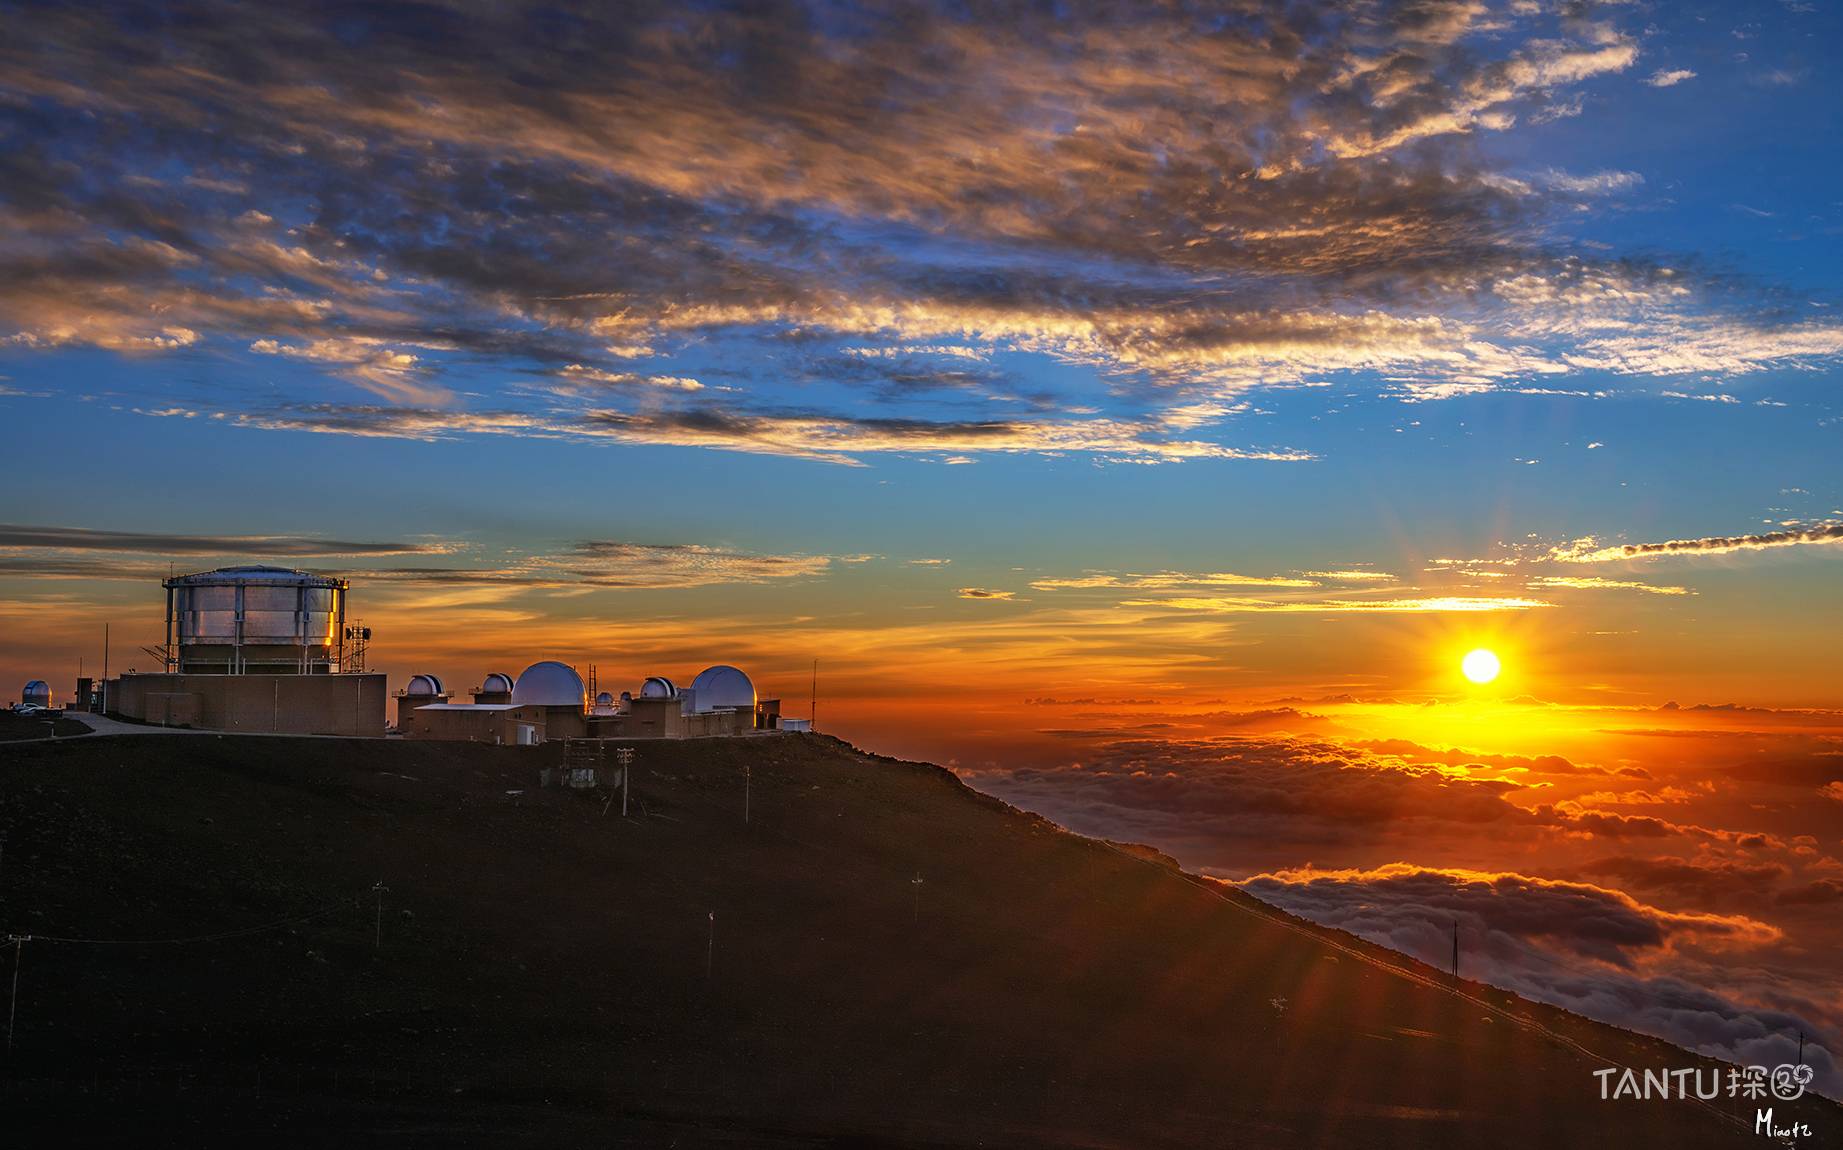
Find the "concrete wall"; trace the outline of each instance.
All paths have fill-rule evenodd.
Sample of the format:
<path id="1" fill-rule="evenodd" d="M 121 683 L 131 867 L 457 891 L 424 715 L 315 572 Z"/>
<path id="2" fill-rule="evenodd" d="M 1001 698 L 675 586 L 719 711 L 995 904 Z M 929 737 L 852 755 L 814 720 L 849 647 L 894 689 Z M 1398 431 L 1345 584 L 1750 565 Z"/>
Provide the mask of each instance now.
<path id="1" fill-rule="evenodd" d="M 751 711 L 728 711 L 685 714 L 679 699 L 634 699 L 626 714 L 591 717 L 586 735 L 594 738 L 621 739 L 678 738 L 742 735 L 754 730 L 755 718 Z"/>
<path id="2" fill-rule="evenodd" d="M 398 729 L 408 738 L 480 742 L 519 745 L 521 727 L 527 728 L 527 737 L 539 742 L 572 738 L 629 739 L 685 738 L 745 735 L 756 729 L 757 715 L 749 710 L 684 714 L 679 699 L 635 699 L 628 713 L 604 716 L 585 716 L 578 708 L 521 706 L 507 709 L 458 706 L 405 709 Z"/>
<path id="3" fill-rule="evenodd" d="M 494 743 L 504 745 L 521 745 L 520 728 L 527 728 L 525 738 L 533 742 L 543 742 L 550 738 L 579 736 L 582 732 L 570 723 L 570 709 L 532 706 L 479 708 L 463 705 L 434 708 L 430 707 L 405 709 L 397 726 L 406 738 Z M 552 732 L 553 718 L 557 731 Z"/>
<path id="4" fill-rule="evenodd" d="M 195 728 L 260 733 L 327 734 L 383 737 L 385 725 L 386 677 L 380 673 L 341 675 L 229 675 L 161 674 L 125 675 L 106 684 L 106 710 L 131 719 Z"/>

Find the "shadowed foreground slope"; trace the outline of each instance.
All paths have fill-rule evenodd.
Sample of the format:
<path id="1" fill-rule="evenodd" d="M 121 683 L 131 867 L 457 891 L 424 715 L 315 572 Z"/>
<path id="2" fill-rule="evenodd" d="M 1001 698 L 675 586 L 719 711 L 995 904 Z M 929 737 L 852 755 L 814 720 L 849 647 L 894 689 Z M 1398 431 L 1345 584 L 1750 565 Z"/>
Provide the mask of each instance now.
<path id="1" fill-rule="evenodd" d="M 26 942 L 4 1098 L 10 1129 L 39 1139 L 256 1136 L 330 1142 L 353 1130 L 388 1131 L 401 1143 L 710 1145 L 1379 1146 L 1755 1146 L 1752 1104 L 1682 1102 L 1601 1101 L 1594 1068 L 1695 1066 L 1684 1052 L 1473 985 L 1461 997 L 1423 966 L 1398 975 L 1364 959 L 1406 960 L 1298 922 L 1145 857 L 1076 837 L 970 790 L 942 769 L 872 757 L 818 736 L 641 744 L 633 818 L 589 795 L 535 786 L 558 749 L 195 735 L 88 738 L 0 748 L 4 861 L 0 866 L 0 929 L 119 943 Z M 1823 1140 L 1843 1129 L 1839 1109 L 1810 1099 L 1795 1108 Z M 744 765 L 751 766 L 751 824 L 743 824 Z M 373 882 L 385 883 L 380 944 Z M 133 941 L 228 934 L 179 944 Z"/>

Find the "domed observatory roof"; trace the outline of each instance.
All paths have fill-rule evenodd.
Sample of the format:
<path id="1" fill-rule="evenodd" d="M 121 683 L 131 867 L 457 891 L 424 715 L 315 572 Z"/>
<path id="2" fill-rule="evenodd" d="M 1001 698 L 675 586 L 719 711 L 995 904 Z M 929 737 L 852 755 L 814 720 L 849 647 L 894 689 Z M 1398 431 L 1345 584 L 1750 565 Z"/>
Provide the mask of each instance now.
<path id="1" fill-rule="evenodd" d="M 690 688 L 698 711 L 710 711 L 720 709 L 753 709 L 757 701 L 756 689 L 748 675 L 737 668 L 727 665 L 718 665 L 707 668 L 697 675 Z"/>
<path id="2" fill-rule="evenodd" d="M 514 681 L 510 675 L 498 672 L 487 675 L 480 688 L 480 694 L 511 694 L 514 689 Z"/>
<path id="3" fill-rule="evenodd" d="M 611 693 L 604 691 L 597 695 L 595 701 L 598 706 L 612 706 L 615 701 Z"/>
<path id="4" fill-rule="evenodd" d="M 442 682 L 437 676 L 430 674 L 417 674 L 410 679 L 404 691 L 404 695 L 409 697 L 440 696 L 445 693 Z"/>
<path id="5" fill-rule="evenodd" d="M 528 667 L 519 675 L 512 693 L 512 704 L 519 705 L 584 707 L 587 699 L 586 685 L 581 677 L 572 667 L 557 661 L 541 661 Z"/>
<path id="6" fill-rule="evenodd" d="M 49 707 L 51 702 L 51 691 L 47 683 L 43 680 L 36 679 L 25 683 L 22 693 L 22 703 L 27 704 Z"/>
<path id="7" fill-rule="evenodd" d="M 678 693 L 676 686 L 668 679 L 656 676 L 647 678 L 643 683 L 640 697 L 650 699 L 668 699 L 677 697 Z"/>

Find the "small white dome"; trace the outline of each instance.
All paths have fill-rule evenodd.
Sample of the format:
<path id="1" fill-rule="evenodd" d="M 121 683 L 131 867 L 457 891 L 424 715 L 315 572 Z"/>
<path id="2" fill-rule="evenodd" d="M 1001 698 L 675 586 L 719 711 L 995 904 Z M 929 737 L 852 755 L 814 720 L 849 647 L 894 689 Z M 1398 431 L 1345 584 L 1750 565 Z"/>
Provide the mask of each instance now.
<path id="1" fill-rule="evenodd" d="M 444 693 L 442 681 L 437 676 L 430 674 L 418 674 L 411 678 L 403 693 L 407 696 L 438 696 Z"/>
<path id="2" fill-rule="evenodd" d="M 669 679 L 655 676 L 646 678 L 639 697 L 667 699 L 677 697 L 678 693 L 677 688 Z"/>
<path id="3" fill-rule="evenodd" d="M 480 689 L 480 693 L 487 694 L 501 693 L 508 694 L 514 690 L 514 681 L 510 675 L 503 673 L 492 673 L 486 677 Z"/>
<path id="4" fill-rule="evenodd" d="M 51 690 L 45 681 L 36 679 L 26 683 L 22 692 L 22 703 L 49 707 L 51 700 Z"/>
<path id="5" fill-rule="evenodd" d="M 611 706 L 615 701 L 612 694 L 604 691 L 600 693 L 596 696 L 595 703 L 599 706 Z"/>
<path id="6" fill-rule="evenodd" d="M 691 689 L 698 711 L 707 711 L 728 708 L 746 708 L 752 710 L 758 701 L 753 682 L 746 673 L 730 665 L 717 665 L 708 668 L 698 674 L 692 684 Z"/>
<path id="7" fill-rule="evenodd" d="M 526 668 L 519 676 L 513 690 L 512 703 L 516 705 L 559 706 L 584 707 L 587 697 L 586 687 L 582 678 L 572 667 L 557 661 L 541 661 Z"/>

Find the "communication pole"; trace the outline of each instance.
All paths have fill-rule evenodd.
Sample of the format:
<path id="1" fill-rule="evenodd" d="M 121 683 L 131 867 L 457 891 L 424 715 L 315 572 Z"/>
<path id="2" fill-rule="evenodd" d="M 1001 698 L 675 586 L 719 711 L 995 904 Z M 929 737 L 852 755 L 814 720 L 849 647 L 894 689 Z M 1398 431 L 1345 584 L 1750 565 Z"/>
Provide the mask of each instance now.
<path id="1" fill-rule="evenodd" d="M 709 981 L 711 977 L 714 963 L 714 911 L 708 912 L 709 932 L 707 947 L 706 980 Z"/>
<path id="2" fill-rule="evenodd" d="M 19 973 L 23 942 L 31 936 L 21 935 L 13 935 L 8 937 L 15 947 L 15 957 L 14 970 L 11 985 L 11 995 L 9 1005 L 9 1015 L 7 1035 L 7 1048 L 10 1053 L 13 1047 Z"/>
<path id="3" fill-rule="evenodd" d="M 633 748 L 629 747 L 617 748 L 616 758 L 622 769 L 622 792 L 621 797 L 624 819 L 628 814 L 628 799 L 634 752 Z"/>
<path id="4" fill-rule="evenodd" d="M 1456 982 L 1458 978 L 1459 950 L 1459 938 L 1456 920 L 1452 925 L 1452 975 Z"/>
<path id="5" fill-rule="evenodd" d="M 918 927 L 919 921 L 919 894 L 924 880 L 919 873 L 911 881 L 913 889 L 913 914 L 914 922 Z"/>
<path id="6" fill-rule="evenodd" d="M 812 688 L 809 718 L 809 725 L 816 729 L 817 672 L 818 660 L 814 658 L 812 672 Z"/>
<path id="7" fill-rule="evenodd" d="M 751 782 L 752 778 L 750 766 L 745 765 L 745 825 L 750 822 L 750 802 Z"/>
<path id="8" fill-rule="evenodd" d="M 382 895 L 390 889 L 379 880 L 372 888 L 376 901 L 374 932 L 374 951 L 381 949 L 381 913 Z"/>

